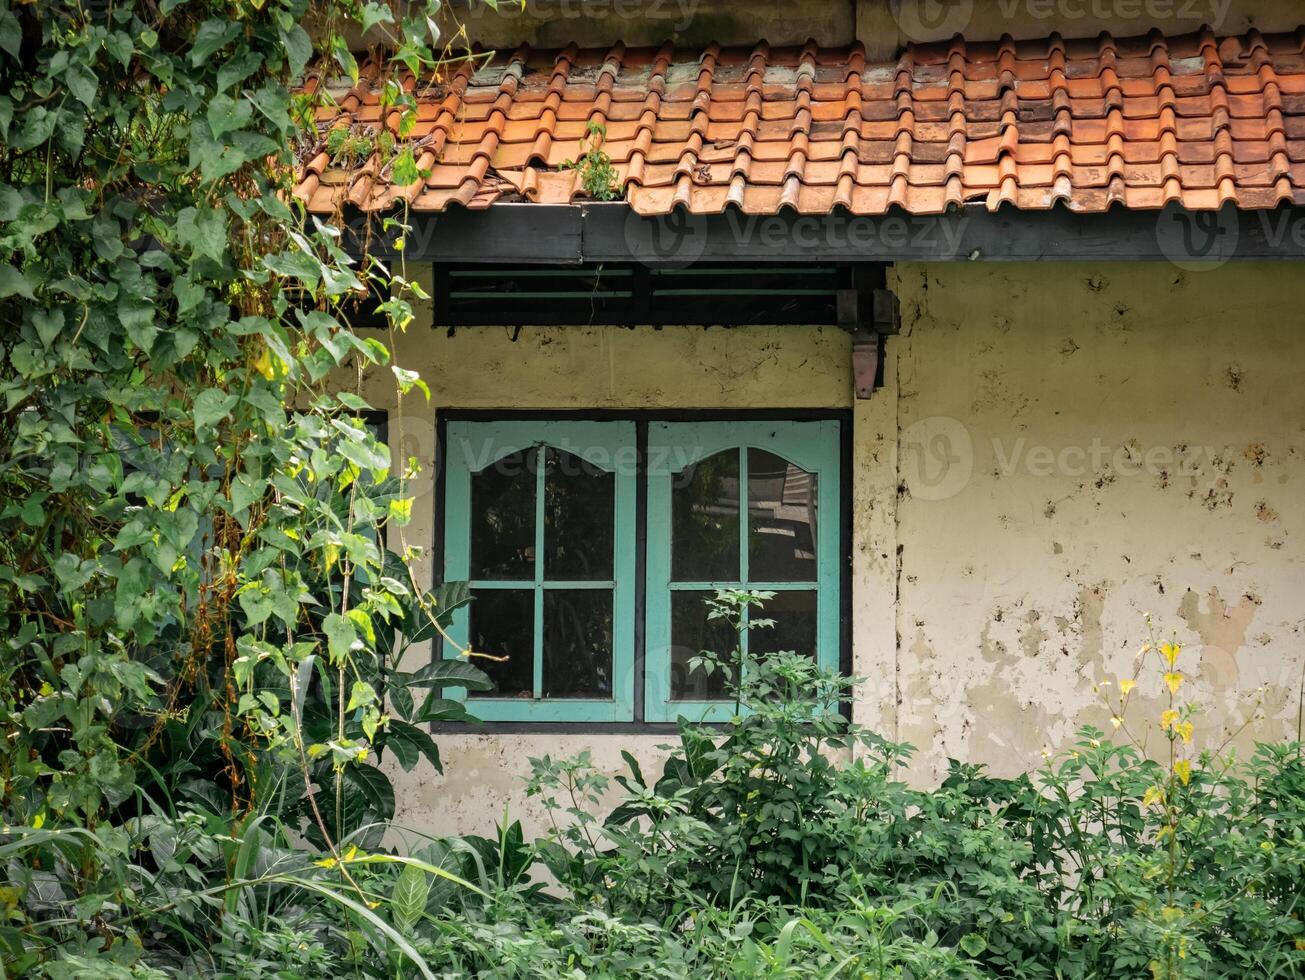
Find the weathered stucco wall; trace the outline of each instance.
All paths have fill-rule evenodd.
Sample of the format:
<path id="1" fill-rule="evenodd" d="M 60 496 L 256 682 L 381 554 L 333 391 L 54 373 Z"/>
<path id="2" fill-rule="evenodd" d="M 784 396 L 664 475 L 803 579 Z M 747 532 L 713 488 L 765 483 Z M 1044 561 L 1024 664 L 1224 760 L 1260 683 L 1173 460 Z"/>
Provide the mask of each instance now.
<path id="1" fill-rule="evenodd" d="M 1305 612 L 1300 545 L 1305 529 L 1305 397 L 1299 367 L 1305 360 L 1305 278 L 1286 265 L 1234 265 L 1187 273 L 1166 265 L 957 265 L 897 269 L 904 332 L 898 341 L 901 474 L 896 519 L 899 556 L 898 736 L 922 749 L 921 772 L 935 771 L 947 756 L 986 763 L 1005 775 L 1036 764 L 1044 746 L 1064 742 L 1084 722 L 1111 729 L 1093 685 L 1128 670 L 1145 633 L 1144 613 L 1189 644 L 1184 666 L 1194 681 L 1185 692 L 1207 707 L 1197 726 L 1213 745 L 1242 723 L 1263 684 L 1262 720 L 1241 739 L 1297 732 Z"/>
<path id="2" fill-rule="evenodd" d="M 398 344 L 397 363 L 421 371 L 437 408 L 853 408 L 853 557 L 854 671 L 866 679 L 855 712 L 857 721 L 918 746 L 917 777 L 933 778 L 951 756 L 988 764 L 1005 775 L 1037 764 L 1044 746 L 1062 743 L 1084 722 L 1109 727 L 1093 685 L 1128 669 L 1144 632 L 1144 612 L 1189 644 L 1190 691 L 1208 708 L 1198 725 L 1216 744 L 1266 685 L 1260 721 L 1243 738 L 1296 732 L 1305 604 L 1298 541 L 1305 529 L 1305 390 L 1298 379 L 1305 352 L 1305 281 L 1285 265 L 1231 265 L 1208 272 L 1184 272 L 1167 265 L 959 265 L 899 267 L 893 275 L 902 306 L 903 333 L 888 343 L 887 386 L 867 401 L 852 401 L 848 337 L 838 330 L 803 327 L 735 329 L 594 327 L 432 330 L 427 309 Z M 622 747 L 655 769 L 665 735 L 444 735 L 445 777 L 423 768 L 398 778 L 402 822 L 433 833 L 485 832 L 505 809 L 537 829 L 543 816 L 524 799 L 527 756 L 591 751 L 600 768 L 619 773 Z M 429 545 L 434 533 L 434 409 L 411 395 L 390 422 L 395 458 L 417 457 L 423 467 L 407 543 Z M 391 408 L 389 374 L 368 381 L 376 405 Z"/>

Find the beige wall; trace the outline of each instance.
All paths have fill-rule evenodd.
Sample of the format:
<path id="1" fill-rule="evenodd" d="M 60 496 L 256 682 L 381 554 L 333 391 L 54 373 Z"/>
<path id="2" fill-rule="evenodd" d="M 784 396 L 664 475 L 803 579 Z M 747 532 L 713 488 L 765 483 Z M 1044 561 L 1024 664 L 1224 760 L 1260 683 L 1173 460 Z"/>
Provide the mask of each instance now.
<path id="1" fill-rule="evenodd" d="M 898 735 L 923 749 L 927 769 L 949 755 L 986 763 L 1005 774 L 1036 764 L 1043 746 L 1062 742 L 1083 722 L 1110 728 L 1092 684 L 1128 669 L 1144 634 L 1144 613 L 1190 644 L 1191 693 L 1207 708 L 1197 727 L 1217 744 L 1223 730 L 1239 725 L 1255 688 L 1268 684 L 1259 734 L 1296 732 L 1305 612 L 1300 545 L 1305 525 L 1305 385 L 1305 278 L 1290 265 L 1227 265 L 1211 271 L 1180 271 L 1168 265 L 958 265 L 897 269 L 905 330 L 898 340 L 902 461 L 896 528 L 902 549 L 899 587 Z"/>
<path id="2" fill-rule="evenodd" d="M 865 681 L 855 711 L 857 721 L 919 747 L 918 778 L 936 776 L 948 755 L 986 763 L 1005 775 L 1037 764 L 1044 746 L 1062 743 L 1081 723 L 1107 724 L 1092 685 L 1129 667 L 1148 612 L 1190 644 L 1191 689 L 1208 710 L 1198 724 L 1208 742 L 1238 720 L 1253 689 L 1267 684 L 1259 735 L 1295 733 L 1305 604 L 1296 540 L 1305 530 L 1305 393 L 1298 376 L 1305 353 L 1305 280 L 1286 265 L 1231 265 L 1208 272 L 1183 272 L 1166 265 L 956 265 L 899 267 L 893 275 L 903 310 L 903 333 L 888 344 L 887 386 L 867 401 L 852 401 L 848 337 L 834 328 L 556 328 L 431 330 L 428 309 L 398 343 L 397 363 L 421 371 L 439 408 L 853 408 L 853 664 Z M 542 815 L 523 799 L 527 756 L 591 750 L 600 767 L 620 772 L 623 747 L 654 768 L 664 736 L 440 735 L 446 776 L 423 769 L 398 779 L 402 822 L 436 833 L 483 832 L 509 807 L 536 829 Z M 390 428 L 395 455 L 423 463 L 408 544 L 430 543 L 433 533 L 434 409 L 410 395 Z M 377 405 L 392 407 L 388 378 L 377 375 L 367 391 Z"/>

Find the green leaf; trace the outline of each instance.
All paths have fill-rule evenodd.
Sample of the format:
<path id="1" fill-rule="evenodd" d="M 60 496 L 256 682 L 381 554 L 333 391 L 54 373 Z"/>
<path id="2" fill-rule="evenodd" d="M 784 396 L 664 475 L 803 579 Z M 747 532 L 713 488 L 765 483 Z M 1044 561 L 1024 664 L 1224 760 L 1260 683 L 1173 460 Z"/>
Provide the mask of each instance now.
<path id="1" fill-rule="evenodd" d="M 38 309 L 32 313 L 33 324 L 44 346 L 48 348 L 53 345 L 64 325 L 64 316 L 62 311 L 58 309 Z"/>
<path id="2" fill-rule="evenodd" d="M 358 792 L 367 806 L 376 812 L 380 819 L 389 820 L 395 812 L 395 798 L 393 788 L 387 776 L 376 767 L 365 764 L 352 764 L 346 766 L 343 771 L 346 782 L 352 785 Z"/>
<path id="3" fill-rule="evenodd" d="M 177 238 L 180 243 L 198 253 L 220 262 L 225 257 L 228 241 L 226 221 L 224 214 L 219 210 L 212 208 L 197 209 L 192 207 L 187 207 L 180 212 L 177 219 Z"/>
<path id="4" fill-rule="evenodd" d="M 106 36 L 104 43 L 107 52 L 120 63 L 121 67 L 125 69 L 129 66 L 134 50 L 132 39 L 129 35 L 121 31 L 114 31 Z"/>
<path id="5" fill-rule="evenodd" d="M 260 588 L 248 588 L 240 593 L 239 599 L 241 608 L 246 617 L 248 627 L 254 627 L 266 621 L 272 612 L 273 604 L 271 596 Z"/>
<path id="6" fill-rule="evenodd" d="M 333 662 L 338 663 L 343 662 L 358 641 L 354 625 L 351 621 L 337 613 L 330 613 L 323 620 L 323 630 L 326 635 L 328 643 L 328 651 Z"/>
<path id="7" fill-rule="evenodd" d="M 350 696 L 345 711 L 352 711 L 358 708 L 373 704 L 377 701 L 377 694 L 371 684 L 361 680 L 355 680 L 352 686 Z"/>
<path id="8" fill-rule="evenodd" d="M 486 691 L 494 688 L 491 679 L 483 672 L 465 660 L 437 660 L 415 672 L 406 681 L 404 686 L 440 688 L 454 686 L 477 691 Z"/>
<path id="9" fill-rule="evenodd" d="M 21 46 L 21 28 L 17 19 L 6 4 L 0 11 L 0 48 L 16 60 L 19 58 Z"/>
<path id="10" fill-rule="evenodd" d="M 430 891 L 431 880 L 424 871 L 413 865 L 407 865 L 397 878 L 390 900 L 392 914 L 395 927 L 403 933 L 411 933 L 425 910 Z"/>
<path id="11" fill-rule="evenodd" d="M 282 39 L 285 46 L 288 66 L 291 74 L 296 75 L 301 73 L 312 55 L 312 40 L 300 24 L 294 24 L 290 29 L 282 32 Z"/>
<path id="12" fill-rule="evenodd" d="M 227 133 L 242 129 L 250 121 L 253 111 L 252 105 L 245 99 L 236 99 L 224 94 L 218 94 L 210 100 L 206 115 L 214 137 L 219 140 Z"/>
<path id="13" fill-rule="evenodd" d="M 95 76 L 84 66 L 77 64 L 70 66 L 64 73 L 64 81 L 70 93 L 85 106 L 89 108 L 95 103 L 98 86 Z"/>
<path id="14" fill-rule="evenodd" d="M 0 298 L 18 295 L 30 300 L 35 298 L 32 288 L 24 273 L 12 265 L 5 263 L 0 265 Z"/>
<path id="15" fill-rule="evenodd" d="M 144 299 L 124 295 L 119 301 L 117 308 L 119 319 L 133 343 L 147 354 L 152 352 L 158 329 L 153 305 Z"/>
<path id="16" fill-rule="evenodd" d="M 235 19 L 210 19 L 201 24 L 190 52 L 189 59 L 191 65 L 197 67 L 207 60 L 212 54 L 232 41 L 240 33 L 241 25 Z"/>
<path id="17" fill-rule="evenodd" d="M 436 626 L 448 629 L 455 611 L 471 601 L 469 585 L 460 581 L 443 584 L 425 595 L 423 604 L 414 603 L 403 626 L 408 643 L 417 643 L 432 639 L 440 633 Z"/>
<path id="18" fill-rule="evenodd" d="M 238 395 L 210 387 L 201 392 L 195 399 L 192 411 L 192 416 L 197 434 L 205 432 L 213 428 L 227 417 L 238 401 Z"/>
<path id="19" fill-rule="evenodd" d="M 257 52 L 244 52 L 226 63 L 219 69 L 216 79 L 216 87 L 220 93 L 237 84 L 252 75 L 261 66 L 264 56 Z"/>
<path id="20" fill-rule="evenodd" d="M 960 939 L 958 945 L 960 949 L 970 957 L 978 957 L 987 947 L 987 942 L 981 935 L 974 933 L 968 933 Z"/>
<path id="21" fill-rule="evenodd" d="M 262 497 L 265 489 L 264 484 L 260 481 L 256 481 L 246 474 L 241 474 L 230 483 L 230 494 L 233 514 L 238 516 L 246 511 L 251 504 Z"/>
<path id="22" fill-rule="evenodd" d="M 468 722 L 478 720 L 467 711 L 466 705 L 462 702 L 430 695 L 412 720 L 419 723 Z"/>
<path id="23" fill-rule="evenodd" d="M 407 722 L 391 718 L 386 727 L 387 735 L 384 746 L 393 752 L 404 771 L 411 771 L 421 757 L 425 757 L 437 772 L 443 772 L 437 745 L 428 732 Z"/>
<path id="24" fill-rule="evenodd" d="M 387 5 L 376 2 L 368 2 L 363 5 L 361 16 L 361 24 L 362 32 L 365 33 L 378 24 L 394 22 L 393 13 Z"/>

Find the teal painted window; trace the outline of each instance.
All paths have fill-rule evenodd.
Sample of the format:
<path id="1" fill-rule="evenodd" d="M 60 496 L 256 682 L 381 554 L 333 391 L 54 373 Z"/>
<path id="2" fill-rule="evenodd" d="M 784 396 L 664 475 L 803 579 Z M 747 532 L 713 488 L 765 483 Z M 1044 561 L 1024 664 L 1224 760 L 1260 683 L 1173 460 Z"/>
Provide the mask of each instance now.
<path id="1" fill-rule="evenodd" d="M 570 421 L 550 419 L 479 420 L 449 420 L 445 435 L 444 578 L 469 582 L 474 601 L 455 615 L 450 635 L 458 645 L 499 659 L 476 658 L 497 686 L 486 693 L 448 692 L 469 699 L 472 712 L 482 720 L 504 722 L 671 722 L 681 715 L 698 720 L 723 721 L 732 709 L 718 674 L 709 678 L 688 663 L 706 650 L 728 657 L 738 640 L 706 616 L 705 602 L 719 587 L 774 591 L 762 614 L 776 625 L 746 633 L 749 652 L 797 651 L 834 670 L 840 663 L 842 518 L 840 421 L 832 419 L 804 421 Z M 643 616 L 643 657 L 636 658 L 636 618 Z M 643 538 L 647 561 L 638 568 L 636 542 Z M 639 494 L 644 498 L 642 527 L 639 523 Z"/>
<path id="2" fill-rule="evenodd" d="M 628 722 L 633 720 L 635 603 L 635 529 L 637 454 L 633 422 L 542 421 L 452 422 L 447 426 L 445 534 L 447 580 L 468 580 L 474 600 L 456 614 L 450 634 L 458 645 L 499 658 L 474 660 L 495 681 L 495 691 L 483 693 L 450 692 L 468 698 L 473 714 L 486 721 L 560 722 Z"/>
<path id="3" fill-rule="evenodd" d="M 720 672 L 710 677 L 690 668 L 690 660 L 705 650 L 728 656 L 737 644 L 732 631 L 706 617 L 705 600 L 721 587 L 775 592 L 761 615 L 776 622 L 773 628 L 750 630 L 742 639 L 751 653 L 791 651 L 812 655 L 822 666 L 837 670 L 840 658 L 840 445 L 838 421 L 823 421 L 650 423 L 648 437 L 648 529 L 646 618 L 645 719 L 668 722 L 681 715 L 696 720 L 721 721 L 734 709 L 725 698 Z"/>

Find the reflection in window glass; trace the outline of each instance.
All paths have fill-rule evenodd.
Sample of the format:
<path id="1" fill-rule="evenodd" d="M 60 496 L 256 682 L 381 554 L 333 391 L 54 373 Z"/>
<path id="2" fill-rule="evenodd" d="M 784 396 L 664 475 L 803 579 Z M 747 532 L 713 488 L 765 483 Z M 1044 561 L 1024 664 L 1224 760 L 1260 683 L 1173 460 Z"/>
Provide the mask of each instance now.
<path id="1" fill-rule="evenodd" d="M 749 631 L 748 640 L 750 652 L 759 655 L 778 652 L 792 652 L 815 657 L 818 615 L 817 610 L 817 593 L 813 590 L 795 590 L 791 591 L 777 591 L 772 599 L 766 601 L 762 610 L 754 615 L 755 619 L 774 620 L 774 626 L 766 628 L 755 628 Z"/>
<path id="2" fill-rule="evenodd" d="M 612 695 L 613 599 L 609 589 L 545 589 L 543 595 L 544 636 L 543 641 L 543 697 L 548 698 L 606 698 Z"/>
<path id="3" fill-rule="evenodd" d="M 611 580 L 613 576 L 615 487 L 615 474 L 596 468 L 576 455 L 548 448 L 546 455 L 544 482 L 544 575 L 549 580 Z"/>
<path id="4" fill-rule="evenodd" d="M 722 662 L 728 665 L 734 663 L 738 642 L 737 634 L 726 620 L 707 620 L 707 600 L 713 596 L 711 592 L 678 590 L 671 593 L 671 699 L 679 701 L 723 700 L 726 696 L 726 673 L 718 669 L 709 676 L 701 669 L 690 669 L 690 659 L 700 656 L 704 651 L 718 654 Z"/>
<path id="5" fill-rule="evenodd" d="M 749 579 L 758 582 L 815 582 L 817 575 L 816 548 L 817 477 L 777 455 L 758 449 L 748 449 Z"/>
<path id="6" fill-rule="evenodd" d="M 728 449 L 690 466 L 673 477 L 672 502 L 672 577 L 675 581 L 694 582 L 737 582 L 739 575 L 739 452 Z"/>
<path id="7" fill-rule="evenodd" d="M 533 697 L 533 650 L 534 594 L 530 589 L 473 589 L 473 600 L 470 605 L 470 643 L 473 652 L 504 659 L 492 660 L 487 657 L 475 657 L 473 663 L 487 674 L 495 684 L 494 690 L 485 692 L 469 692 L 469 697 Z"/>
<path id="8" fill-rule="evenodd" d="M 471 538 L 470 575 L 473 580 L 530 580 L 534 575 L 535 525 L 535 483 L 536 449 L 527 449 L 507 455 L 480 471 L 471 474 Z"/>

